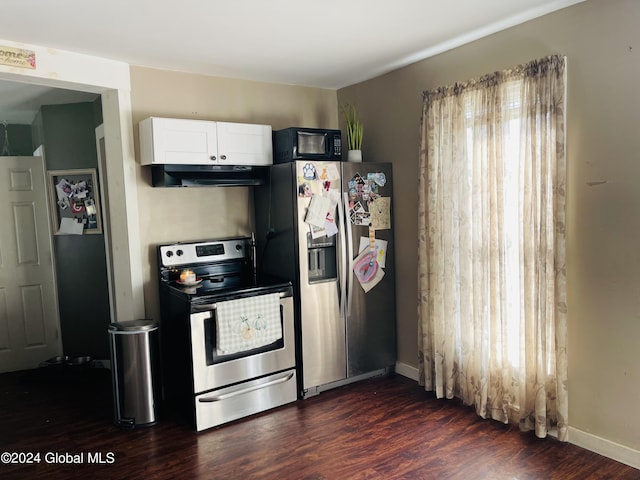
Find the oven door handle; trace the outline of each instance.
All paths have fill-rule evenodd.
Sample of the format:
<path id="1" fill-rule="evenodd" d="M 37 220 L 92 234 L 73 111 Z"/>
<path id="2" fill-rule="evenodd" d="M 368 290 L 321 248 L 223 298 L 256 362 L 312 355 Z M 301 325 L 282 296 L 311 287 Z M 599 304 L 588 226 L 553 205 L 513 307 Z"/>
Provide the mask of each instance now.
<path id="1" fill-rule="evenodd" d="M 268 382 L 244 388 L 240 388 L 231 392 L 222 394 L 199 398 L 198 401 L 202 403 L 210 403 L 220 401 L 257 390 L 279 384 L 284 383 L 288 381 L 293 377 L 294 373 L 292 372 L 280 377 L 275 379 Z"/>
<path id="2" fill-rule="evenodd" d="M 217 308 L 217 303 L 209 303 L 200 305 L 196 304 L 192 305 L 192 313 L 199 313 L 216 310 Z M 279 292 L 279 297 L 284 298 L 290 295 L 285 292 Z M 220 303 L 226 300 L 219 300 Z"/>

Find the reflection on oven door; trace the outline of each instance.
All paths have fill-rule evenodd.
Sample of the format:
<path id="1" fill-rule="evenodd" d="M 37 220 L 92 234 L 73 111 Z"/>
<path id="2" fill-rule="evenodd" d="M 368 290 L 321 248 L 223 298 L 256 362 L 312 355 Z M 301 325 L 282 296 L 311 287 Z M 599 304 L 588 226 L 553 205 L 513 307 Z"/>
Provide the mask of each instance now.
<path id="1" fill-rule="evenodd" d="M 199 431 L 266 410 L 296 401 L 297 397 L 296 375 L 295 370 L 289 370 L 233 386 L 202 394 L 195 397 L 196 420 L 196 429 Z"/>

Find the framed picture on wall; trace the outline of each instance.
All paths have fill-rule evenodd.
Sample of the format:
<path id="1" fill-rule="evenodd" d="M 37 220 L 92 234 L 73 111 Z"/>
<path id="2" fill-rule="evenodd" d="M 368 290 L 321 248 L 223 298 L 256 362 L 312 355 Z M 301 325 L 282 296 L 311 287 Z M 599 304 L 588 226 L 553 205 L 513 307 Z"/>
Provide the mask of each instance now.
<path id="1" fill-rule="evenodd" d="M 69 235 L 102 234 L 102 227 L 99 196 L 96 169 L 76 169 L 72 170 L 58 170 L 48 171 L 48 181 L 50 212 L 53 235 Z"/>

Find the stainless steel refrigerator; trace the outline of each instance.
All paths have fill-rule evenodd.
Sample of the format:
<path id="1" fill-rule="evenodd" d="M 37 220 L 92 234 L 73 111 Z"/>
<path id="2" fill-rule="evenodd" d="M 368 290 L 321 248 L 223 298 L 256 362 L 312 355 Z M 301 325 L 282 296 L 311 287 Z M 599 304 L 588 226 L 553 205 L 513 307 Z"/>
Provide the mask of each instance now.
<path id="1" fill-rule="evenodd" d="M 299 393 L 302 398 L 314 395 L 324 390 L 365 378 L 393 371 L 396 359 L 395 278 L 392 202 L 392 171 L 390 163 L 354 163 L 298 160 L 294 162 L 272 165 L 269 183 L 254 190 L 258 268 L 261 273 L 275 275 L 290 280 L 294 285 L 297 345 L 297 363 L 299 370 Z"/>

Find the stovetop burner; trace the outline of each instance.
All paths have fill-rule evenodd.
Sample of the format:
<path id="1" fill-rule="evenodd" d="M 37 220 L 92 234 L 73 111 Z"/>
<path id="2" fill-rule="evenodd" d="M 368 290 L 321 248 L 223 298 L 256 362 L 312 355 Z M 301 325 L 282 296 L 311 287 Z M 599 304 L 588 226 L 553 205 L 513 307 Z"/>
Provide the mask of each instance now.
<path id="1" fill-rule="evenodd" d="M 209 280 L 203 280 L 199 285 L 191 286 L 183 285 L 176 281 L 168 282 L 168 287 L 177 294 L 180 294 L 192 302 L 205 301 L 215 298 L 228 297 L 238 297 L 270 293 L 273 291 L 278 291 L 285 290 L 291 286 L 290 282 L 275 278 L 267 278 L 263 277 L 256 281 L 247 283 L 243 282 L 232 284 L 227 283 L 226 287 L 222 288 L 216 283 Z"/>
<path id="2" fill-rule="evenodd" d="M 249 296 L 291 289 L 290 282 L 271 277 L 256 275 L 255 243 L 252 237 L 238 237 L 225 239 L 164 245 L 158 246 L 158 259 L 160 283 L 173 294 L 178 295 L 192 303 L 203 303 L 214 299 Z M 194 274 L 197 284 L 180 281 L 185 273 Z"/>

